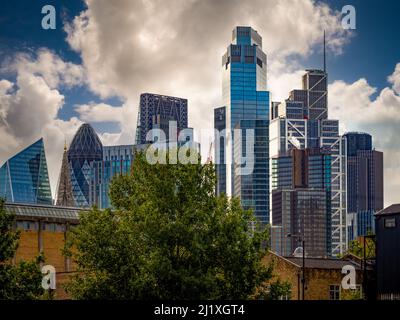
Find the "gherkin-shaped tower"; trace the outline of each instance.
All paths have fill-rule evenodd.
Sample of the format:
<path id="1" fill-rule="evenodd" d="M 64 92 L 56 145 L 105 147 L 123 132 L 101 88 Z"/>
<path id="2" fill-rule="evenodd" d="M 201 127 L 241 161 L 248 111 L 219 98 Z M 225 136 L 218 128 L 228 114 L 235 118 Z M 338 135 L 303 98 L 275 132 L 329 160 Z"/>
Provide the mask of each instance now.
<path id="1" fill-rule="evenodd" d="M 93 161 L 101 161 L 103 156 L 103 149 L 102 144 L 98 136 L 92 127 L 88 124 L 83 124 L 78 130 L 73 139 L 68 152 L 68 162 L 70 167 L 72 191 L 76 207 L 88 207 L 91 205 L 90 200 L 90 182 L 91 168 L 90 166 Z"/>

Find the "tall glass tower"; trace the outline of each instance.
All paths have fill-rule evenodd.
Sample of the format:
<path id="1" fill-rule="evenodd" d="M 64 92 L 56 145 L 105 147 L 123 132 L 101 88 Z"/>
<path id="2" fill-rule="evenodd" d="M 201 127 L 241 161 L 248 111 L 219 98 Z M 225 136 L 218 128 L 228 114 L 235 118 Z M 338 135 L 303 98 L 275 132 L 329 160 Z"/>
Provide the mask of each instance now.
<path id="1" fill-rule="evenodd" d="M 353 240 L 360 236 L 364 236 L 371 232 L 375 232 L 374 223 L 374 214 L 383 209 L 384 199 L 383 166 L 383 153 L 375 150 L 372 146 L 372 136 L 366 133 L 350 132 L 344 135 L 347 142 L 347 193 L 348 217 L 348 241 Z"/>
<path id="2" fill-rule="evenodd" d="M 11 158 L 0 168 L 0 197 L 3 197 L 10 202 L 36 204 L 41 204 L 52 205 L 52 198 L 49 179 L 43 139 L 40 139 Z"/>
<path id="3" fill-rule="evenodd" d="M 216 189 L 217 193 L 225 193 L 229 196 L 233 195 L 240 198 L 242 205 L 245 209 L 252 208 L 261 222 L 269 223 L 269 161 L 268 131 L 269 119 L 269 93 L 267 89 L 267 56 L 262 50 L 262 37 L 251 27 L 238 26 L 233 30 L 232 41 L 222 59 L 222 71 L 223 75 L 222 90 L 222 96 L 223 106 L 214 110 L 214 127 L 220 133 L 215 138 L 215 157 L 218 183 Z M 238 132 L 253 130 L 254 136 L 253 142 L 254 158 L 253 169 L 251 173 L 241 170 L 241 166 L 237 166 L 238 157 L 249 156 L 245 154 L 246 148 L 235 149 L 233 141 L 235 140 L 234 131 Z M 242 132 L 240 146 L 245 140 L 246 133 Z"/>
<path id="4" fill-rule="evenodd" d="M 76 206 L 81 207 L 87 207 L 91 205 L 90 198 L 91 163 L 94 161 L 101 161 L 103 157 L 103 147 L 100 140 L 92 127 L 88 124 L 83 124 L 78 130 L 73 139 L 68 152 L 68 161 L 70 166 L 72 191 Z"/>

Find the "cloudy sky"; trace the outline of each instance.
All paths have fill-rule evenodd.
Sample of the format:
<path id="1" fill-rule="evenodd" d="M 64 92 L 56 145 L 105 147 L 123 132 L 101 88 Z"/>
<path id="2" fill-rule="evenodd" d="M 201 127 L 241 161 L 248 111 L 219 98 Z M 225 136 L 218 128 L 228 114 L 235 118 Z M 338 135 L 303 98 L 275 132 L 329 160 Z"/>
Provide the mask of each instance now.
<path id="1" fill-rule="evenodd" d="M 76 0 L 61 1 L 40 0 L 2 0 L 0 16 L 0 164 L 24 147 L 44 136 L 52 187 L 54 196 L 65 139 L 69 143 L 81 123 L 88 122 L 94 126 L 105 145 L 133 143 L 140 92 L 149 92 L 183 97 L 189 99 L 189 125 L 198 129 L 212 129 L 213 108 L 221 105 L 221 57 L 230 41 L 232 29 L 237 25 L 249 25 L 256 29 L 263 38 L 263 50 L 268 54 L 268 85 L 273 101 L 285 100 L 289 91 L 301 86 L 300 79 L 304 69 L 322 67 L 322 44 L 323 29 L 327 30 L 329 86 L 329 117 L 341 120 L 341 131 L 366 131 L 372 134 L 375 147 L 385 153 L 385 205 L 400 201 L 400 140 L 398 136 L 400 125 L 400 45 L 398 39 L 397 15 L 400 9 L 398 1 L 381 2 L 369 0 L 344 1 L 280 0 Z M 341 8 L 347 4 L 353 4 L 357 12 L 356 30 L 344 30 L 341 25 Z M 55 5 L 57 13 L 56 30 L 43 30 L 41 8 L 47 4 Z"/>

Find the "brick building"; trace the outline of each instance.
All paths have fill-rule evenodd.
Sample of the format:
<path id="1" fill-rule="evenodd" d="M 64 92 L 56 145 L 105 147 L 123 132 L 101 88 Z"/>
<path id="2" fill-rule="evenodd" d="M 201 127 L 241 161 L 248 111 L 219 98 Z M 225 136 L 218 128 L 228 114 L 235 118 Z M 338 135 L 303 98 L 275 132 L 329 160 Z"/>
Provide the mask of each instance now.
<path id="1" fill-rule="evenodd" d="M 15 203 L 6 203 L 5 208 L 7 212 L 15 214 L 15 228 L 21 231 L 19 245 L 13 262 L 33 260 L 42 252 L 45 259 L 44 265 L 52 265 L 56 270 L 56 286 L 55 299 L 61 299 L 68 298 L 63 288 L 63 284 L 74 271 L 74 266 L 70 259 L 63 256 L 61 251 L 64 247 L 65 242 L 68 230 L 78 224 L 78 214 L 81 209 L 43 205 L 17 204 Z"/>
<path id="2" fill-rule="evenodd" d="M 362 292 L 362 282 L 363 276 L 360 262 L 355 259 L 347 257 L 342 259 L 314 258 L 305 258 L 305 300 L 343 300 L 353 298 L 361 298 Z M 264 262 L 269 263 L 273 262 L 274 266 L 274 280 L 279 279 L 282 281 L 288 281 L 291 285 L 291 300 L 300 300 L 302 293 L 301 277 L 302 273 L 302 258 L 292 257 L 283 257 L 271 252 L 265 258 Z M 346 275 L 342 273 L 342 268 L 347 265 L 355 266 L 356 274 L 356 290 L 344 290 L 341 285 L 342 279 Z"/>

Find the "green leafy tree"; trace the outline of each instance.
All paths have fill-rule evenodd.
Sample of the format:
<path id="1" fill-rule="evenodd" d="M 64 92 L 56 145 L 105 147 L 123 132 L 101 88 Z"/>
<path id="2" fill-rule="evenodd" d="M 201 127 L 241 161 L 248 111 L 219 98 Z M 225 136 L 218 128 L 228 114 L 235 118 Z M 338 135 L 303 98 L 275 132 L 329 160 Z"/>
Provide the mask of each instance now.
<path id="1" fill-rule="evenodd" d="M 18 247 L 19 232 L 12 229 L 12 226 L 15 218 L 14 215 L 7 213 L 4 207 L 4 200 L 0 200 L 0 299 L 24 300 L 40 298 L 43 293 L 43 290 L 41 286 L 42 276 L 38 263 L 40 261 L 23 261 L 15 265 L 11 263 L 12 258 L 13 258 Z"/>
<path id="2" fill-rule="evenodd" d="M 286 281 L 282 281 L 279 279 L 270 284 L 268 292 L 266 296 L 268 301 L 269 300 L 280 300 L 285 299 L 290 300 L 291 296 L 291 286 L 290 282 Z"/>
<path id="3" fill-rule="evenodd" d="M 216 180 L 214 166 L 210 164 L 178 164 L 174 165 L 158 164 L 152 165 L 147 162 L 145 154 L 137 153 L 130 175 L 121 176 L 113 180 L 110 194 L 115 210 L 99 210 L 95 208 L 81 215 L 79 226 L 72 230 L 68 237 L 65 250 L 66 255 L 72 256 L 77 265 L 78 273 L 65 288 L 77 299 L 245 299 L 250 297 L 260 285 L 271 278 L 272 270 L 270 266 L 263 265 L 261 261 L 266 249 L 267 232 L 259 230 L 252 212 L 243 210 L 237 199 L 230 200 L 225 196 L 215 197 L 214 190 Z"/>

